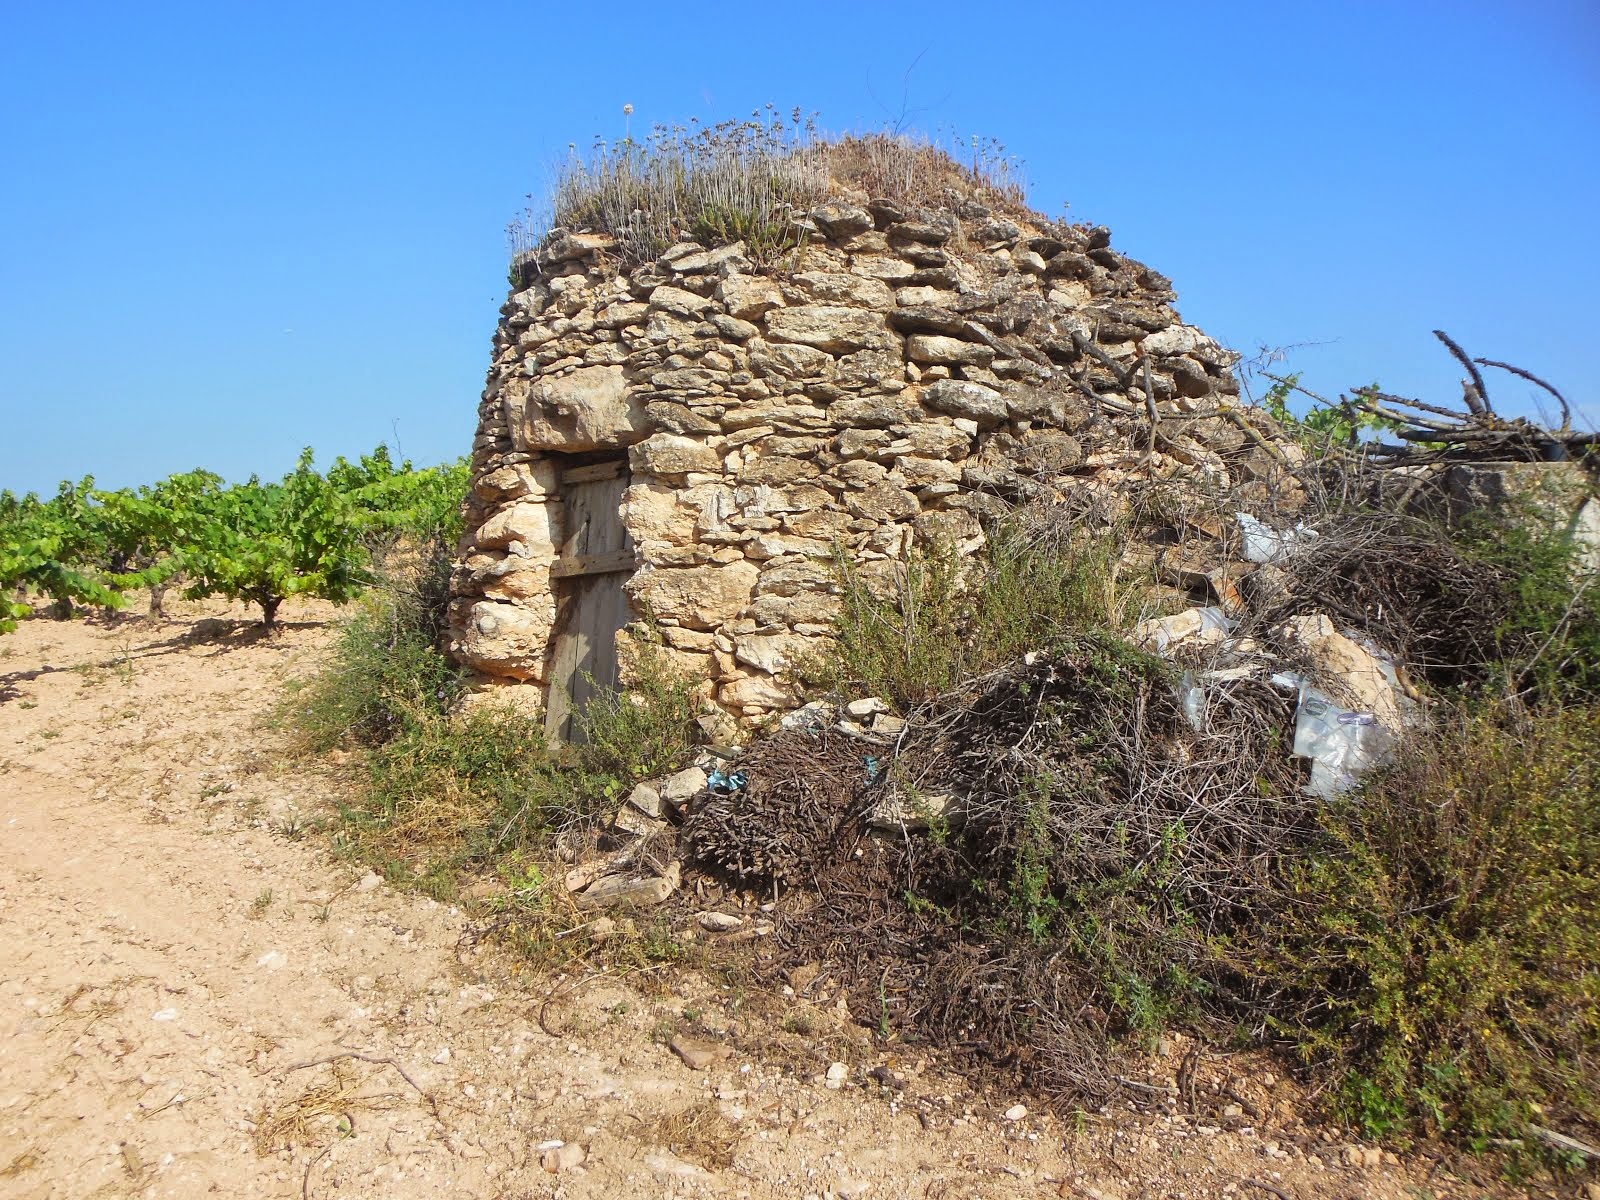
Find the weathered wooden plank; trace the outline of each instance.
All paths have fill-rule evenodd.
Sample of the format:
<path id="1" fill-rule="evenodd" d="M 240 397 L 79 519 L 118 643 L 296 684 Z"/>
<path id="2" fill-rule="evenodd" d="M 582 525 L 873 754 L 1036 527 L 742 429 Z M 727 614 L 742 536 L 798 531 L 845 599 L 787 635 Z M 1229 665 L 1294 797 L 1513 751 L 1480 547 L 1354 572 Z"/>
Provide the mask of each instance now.
<path id="1" fill-rule="evenodd" d="M 610 459 L 603 461 L 567 469 L 561 473 L 561 481 L 563 485 L 572 485 L 616 478 L 627 467 L 623 459 Z"/>
<path id="2" fill-rule="evenodd" d="M 623 571 L 631 572 L 638 564 L 634 549 L 625 549 L 602 554 L 559 559 L 551 566 L 551 577 L 556 578 L 601 574 Z"/>
<path id="3" fill-rule="evenodd" d="M 563 493 L 565 535 L 559 557 L 570 559 L 592 557 L 629 548 L 631 544 L 620 518 L 620 506 L 628 480 L 621 477 L 576 485 Z"/>

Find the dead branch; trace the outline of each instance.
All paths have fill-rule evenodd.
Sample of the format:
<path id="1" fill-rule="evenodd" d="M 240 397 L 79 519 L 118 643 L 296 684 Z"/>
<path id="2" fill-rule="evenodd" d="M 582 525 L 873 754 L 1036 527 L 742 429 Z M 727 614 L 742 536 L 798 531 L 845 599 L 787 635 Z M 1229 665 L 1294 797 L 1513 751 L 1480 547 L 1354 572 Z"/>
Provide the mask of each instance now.
<path id="1" fill-rule="evenodd" d="M 1559 390 L 1533 373 L 1500 360 L 1470 358 L 1462 347 L 1441 329 L 1434 334 L 1470 373 L 1463 394 L 1464 411 L 1369 388 L 1354 389 L 1353 408 L 1381 419 L 1391 426 L 1397 442 L 1385 441 L 1360 447 L 1364 456 L 1379 466 L 1408 466 L 1460 460 L 1506 459 L 1528 461 L 1562 461 L 1588 453 L 1600 440 L 1600 434 L 1571 430 L 1571 406 Z M 1529 418 L 1502 418 L 1491 407 L 1478 365 L 1497 367 L 1535 384 L 1553 395 L 1561 405 L 1562 423 L 1556 430 Z M 1296 387 L 1289 379 L 1279 381 Z"/>
<path id="2" fill-rule="evenodd" d="M 1548 1144 L 1558 1149 L 1582 1155 L 1593 1161 L 1600 1161 L 1600 1149 L 1556 1131 L 1537 1125 L 1530 1125 L 1529 1130 Z"/>
<path id="3" fill-rule="evenodd" d="M 1571 411 L 1567 400 L 1554 386 L 1531 372 L 1502 361 L 1479 358 L 1474 361 L 1482 365 L 1496 367 L 1533 383 L 1553 395 L 1561 405 L 1563 421 L 1559 431 L 1565 432 L 1571 428 Z"/>
<path id="4" fill-rule="evenodd" d="M 414 1089 L 422 1096 L 432 1102 L 430 1094 L 420 1086 L 398 1061 L 391 1057 L 379 1057 L 357 1052 L 341 1052 L 321 1058 L 293 1064 L 284 1068 L 284 1074 L 345 1059 L 365 1062 L 370 1064 L 390 1066 Z"/>
<path id="5" fill-rule="evenodd" d="M 1471 412 L 1477 416 L 1493 416 L 1493 410 L 1488 397 L 1488 392 L 1481 373 L 1471 358 L 1446 332 L 1437 329 L 1432 332 L 1469 373 L 1472 387 L 1464 391 L 1464 401 Z"/>

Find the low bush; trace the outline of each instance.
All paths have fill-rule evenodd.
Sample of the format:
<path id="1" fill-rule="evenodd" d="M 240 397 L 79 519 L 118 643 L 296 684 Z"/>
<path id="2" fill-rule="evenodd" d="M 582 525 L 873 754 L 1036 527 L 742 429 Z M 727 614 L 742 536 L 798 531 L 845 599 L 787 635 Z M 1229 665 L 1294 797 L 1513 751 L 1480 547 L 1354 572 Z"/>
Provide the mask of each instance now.
<path id="1" fill-rule="evenodd" d="M 410 554 L 391 554 L 379 586 L 367 592 L 344 627 L 327 666 L 292 699 L 296 724 L 309 750 L 321 752 L 343 743 L 377 748 L 420 722 L 425 723 L 450 711 L 462 693 L 461 669 L 441 651 L 451 554 L 443 542 L 435 539 Z"/>
<path id="2" fill-rule="evenodd" d="M 636 680 L 627 694 L 604 693 L 578 715 L 580 738 L 570 745 L 548 745 L 540 722 L 510 706 L 469 702 L 463 672 L 442 650 L 450 551 L 437 537 L 419 547 L 391 551 L 380 586 L 371 590 L 344 629 L 324 670 L 291 699 L 291 713 L 305 749 L 314 753 L 342 746 L 361 752 L 364 767 L 355 798 L 345 806 L 341 840 L 346 850 L 403 880 L 420 878 L 436 894 L 448 893 L 462 870 L 501 875 L 508 863 L 549 859 L 554 834 L 592 826 L 636 780 L 682 765 L 697 736 L 689 682 L 673 678 L 643 639 L 631 657 Z"/>
<path id="3" fill-rule="evenodd" d="M 858 695 L 879 695 L 903 711 L 1035 650 L 1046 651 L 1081 630 L 1126 631 L 1142 614 L 1149 588 L 1145 579 L 1121 567 L 1126 539 L 1116 530 L 1092 536 L 1044 518 L 1020 515 L 994 531 L 982 551 L 964 560 L 948 547 L 914 551 L 895 573 L 887 588 L 840 552 L 834 559 L 843 597 L 835 647 L 817 672 L 830 687 Z"/>
<path id="4" fill-rule="evenodd" d="M 1488 566 L 1497 575 L 1501 604 L 1495 629 L 1496 659 L 1506 687 L 1527 697 L 1554 703 L 1600 696 L 1600 576 L 1583 566 L 1582 550 L 1567 531 L 1535 516 L 1509 520 L 1481 513 L 1459 532 L 1456 539 L 1470 557 Z"/>
<path id="5" fill-rule="evenodd" d="M 1294 1038 L 1310 1062 L 1344 1081 L 1339 1101 L 1345 1114 L 1372 1133 L 1447 1133 L 1473 1140 L 1525 1137 L 1528 1124 L 1600 1127 L 1600 707 L 1548 708 L 1533 713 L 1505 703 L 1446 718 L 1439 727 L 1413 738 L 1394 766 L 1352 797 L 1323 811 L 1318 848 L 1289 865 L 1287 902 L 1277 917 L 1273 951 L 1257 968 L 1287 990 L 1277 999 L 1271 1025 Z"/>

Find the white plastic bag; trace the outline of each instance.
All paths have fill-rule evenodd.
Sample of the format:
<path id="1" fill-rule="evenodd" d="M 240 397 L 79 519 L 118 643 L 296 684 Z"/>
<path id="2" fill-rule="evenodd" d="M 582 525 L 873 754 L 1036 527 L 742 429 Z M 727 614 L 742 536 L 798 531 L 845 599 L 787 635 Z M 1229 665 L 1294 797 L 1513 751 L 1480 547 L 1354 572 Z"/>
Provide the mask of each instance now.
<path id="1" fill-rule="evenodd" d="M 1244 555 L 1249 562 L 1260 564 L 1276 563 L 1284 560 L 1298 547 L 1318 536 L 1316 531 L 1299 524 L 1292 530 L 1278 532 L 1251 515 L 1243 512 L 1236 514 L 1236 519 L 1244 536 Z"/>
<path id="2" fill-rule="evenodd" d="M 1311 759 L 1311 775 L 1306 791 L 1323 799 L 1332 799 L 1358 785 L 1361 776 L 1388 761 L 1395 744 L 1395 735 L 1377 720 L 1373 713 L 1345 710 L 1323 693 L 1302 682 L 1297 710 L 1293 754 Z"/>

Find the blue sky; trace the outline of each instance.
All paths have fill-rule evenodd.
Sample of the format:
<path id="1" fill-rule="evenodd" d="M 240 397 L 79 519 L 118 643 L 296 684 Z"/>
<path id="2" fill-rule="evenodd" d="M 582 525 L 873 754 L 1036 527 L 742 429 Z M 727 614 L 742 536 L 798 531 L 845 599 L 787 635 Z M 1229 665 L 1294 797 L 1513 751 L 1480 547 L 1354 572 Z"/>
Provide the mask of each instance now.
<path id="1" fill-rule="evenodd" d="M 1116 245 L 1174 278 L 1184 316 L 1237 349 L 1300 344 L 1288 364 L 1325 393 L 1376 380 L 1388 389 L 1450 402 L 1459 372 L 1428 334 L 1443 326 L 1474 352 L 1539 371 L 1600 418 L 1593 364 L 1597 323 L 1588 305 L 1600 260 L 1600 12 L 1593 0 L 1420 3 L 870 4 L 549 5 L 541 3 L 86 3 L 10 0 L 0 6 L 0 487 L 44 490 L 86 472 L 115 487 L 202 465 L 232 477 L 282 474 L 307 443 L 326 461 L 395 440 L 419 464 L 466 452 L 505 280 L 505 226 L 570 143 L 621 135 L 623 103 L 635 105 L 634 132 L 651 123 L 736 118 L 767 102 L 815 111 L 830 130 L 881 128 L 907 111 L 913 128 L 997 136 L 1022 159 L 1035 207 L 1112 226 Z M 1495 379 L 1502 408 L 1527 409 L 1532 388 Z"/>

